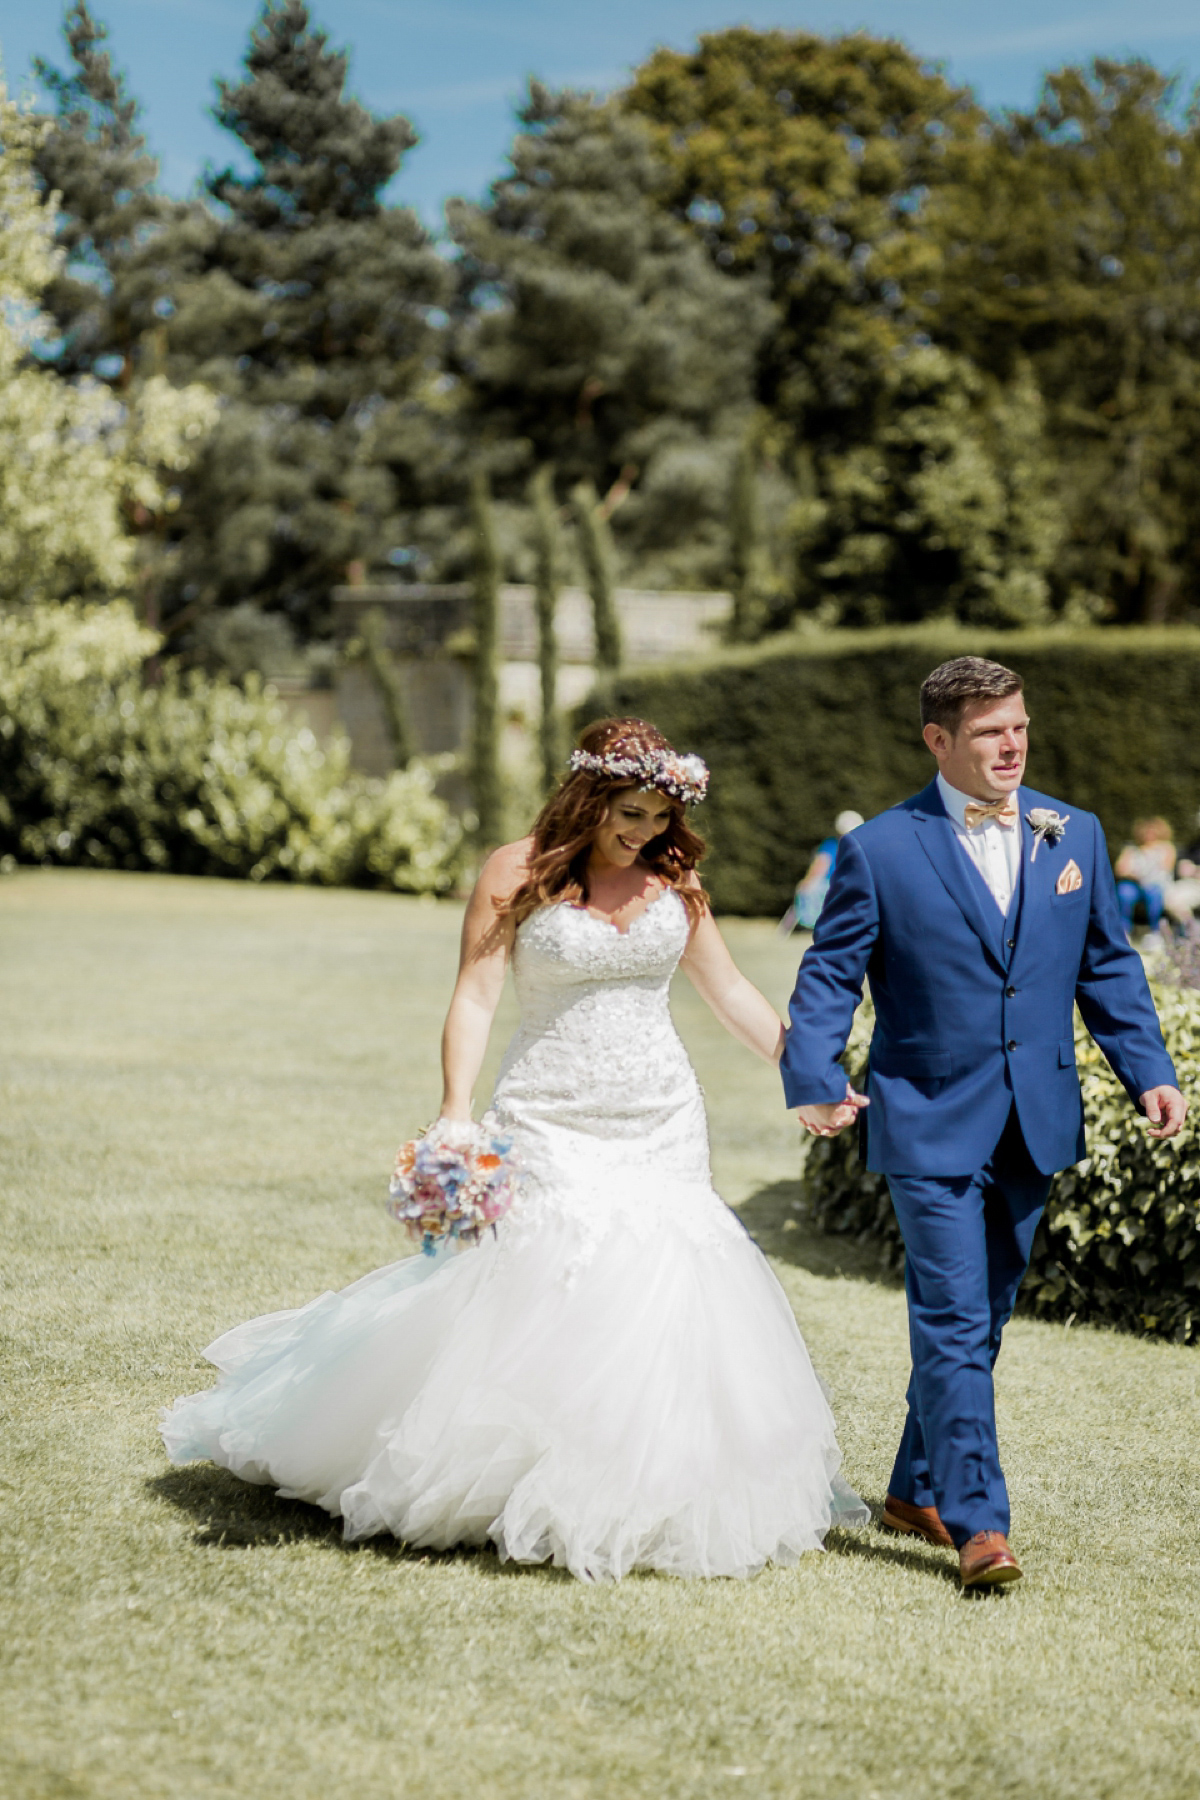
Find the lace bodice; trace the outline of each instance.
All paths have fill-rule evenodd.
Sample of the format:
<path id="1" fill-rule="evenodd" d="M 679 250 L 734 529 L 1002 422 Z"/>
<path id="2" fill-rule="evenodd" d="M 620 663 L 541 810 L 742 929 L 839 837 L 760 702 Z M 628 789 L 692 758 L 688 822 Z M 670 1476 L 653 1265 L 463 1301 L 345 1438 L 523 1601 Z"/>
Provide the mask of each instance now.
<path id="1" fill-rule="evenodd" d="M 601 1231 L 617 1209 L 631 1224 L 666 1207 L 685 1211 L 690 1227 L 711 1236 L 741 1229 L 711 1189 L 707 1128 L 701 1090 L 670 1016 L 669 983 L 688 942 L 688 916 L 681 898 L 670 889 L 637 916 L 626 932 L 582 909 L 563 904 L 543 908 L 524 921 L 517 932 L 512 968 L 522 1021 L 503 1059 L 492 1107 L 513 1134 L 528 1175 L 527 1202 L 518 1206 L 524 1218 L 545 1220 L 547 1209 L 588 1217 L 589 1227 Z"/>
<path id="2" fill-rule="evenodd" d="M 688 941 L 687 913 L 679 896 L 669 889 L 648 905 L 624 932 L 605 919 L 576 906 L 562 904 L 544 907 L 526 919 L 518 930 L 513 959 L 514 981 L 524 1029 L 539 1030 L 597 990 L 620 984 L 647 1004 L 665 1005 L 669 983 Z"/>

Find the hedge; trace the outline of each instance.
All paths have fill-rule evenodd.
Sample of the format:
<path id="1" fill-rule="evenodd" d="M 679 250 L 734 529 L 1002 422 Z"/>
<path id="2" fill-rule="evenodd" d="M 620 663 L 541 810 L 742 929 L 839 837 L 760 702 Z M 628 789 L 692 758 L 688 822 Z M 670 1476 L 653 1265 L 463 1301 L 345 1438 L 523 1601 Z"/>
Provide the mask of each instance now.
<path id="1" fill-rule="evenodd" d="M 1045 1316 L 1106 1323 L 1186 1343 L 1200 1340 L 1200 1139 L 1194 1117 L 1175 1141 L 1154 1140 L 1076 1014 L 1075 1037 L 1088 1137 L 1088 1159 L 1055 1177 L 1020 1298 L 1021 1308 Z M 903 1247 L 884 1176 L 866 1171 L 853 1132 L 811 1143 L 803 1175 L 808 1212 L 823 1231 L 879 1242 L 882 1265 L 898 1269 L 903 1263 Z M 1168 1047 L 1185 1093 L 1194 1094 L 1200 1081 L 1200 991 L 1155 983 L 1154 994 Z M 862 1081 L 873 1021 L 869 1000 L 857 1014 L 846 1059 L 847 1073 L 856 1086 Z"/>
<path id="2" fill-rule="evenodd" d="M 165 667 L 156 682 L 146 683 L 143 665 L 160 640 L 137 623 L 127 603 L 103 605 L 50 604 L 0 612 L 0 868 L 22 862 L 383 887 L 419 893 L 448 891 L 460 880 L 463 831 L 434 789 L 434 773 L 421 765 L 378 782 L 352 774 L 346 740 L 322 746 L 249 675 L 243 688 L 227 679 Z"/>
<path id="3" fill-rule="evenodd" d="M 1024 675 L 1031 722 L 1030 784 L 1100 816 L 1114 855 L 1139 814 L 1165 814 L 1178 832 L 1190 834 L 1200 800 L 1200 630 L 1119 628 L 990 634 L 948 627 L 784 637 L 697 663 L 618 676 L 597 688 L 576 714 L 579 723 L 607 711 L 648 717 L 681 749 L 701 753 L 714 771 L 711 797 L 696 821 L 711 841 L 704 874 L 718 911 L 777 916 L 839 810 L 852 807 L 869 817 L 925 786 L 934 766 L 920 738 L 917 695 L 922 679 L 937 663 L 966 652 L 993 656 Z"/>

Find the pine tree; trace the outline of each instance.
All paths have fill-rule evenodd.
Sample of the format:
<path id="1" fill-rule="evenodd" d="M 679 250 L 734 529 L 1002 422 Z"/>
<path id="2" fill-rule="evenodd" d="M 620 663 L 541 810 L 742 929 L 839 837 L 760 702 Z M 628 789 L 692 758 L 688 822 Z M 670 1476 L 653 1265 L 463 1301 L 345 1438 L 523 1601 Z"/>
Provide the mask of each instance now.
<path id="1" fill-rule="evenodd" d="M 576 485 L 572 497 L 581 557 L 593 610 L 596 667 L 601 674 L 613 674 L 619 670 L 622 658 L 621 631 L 615 604 L 613 577 L 614 554 L 611 534 L 604 509 L 591 482 L 585 478 Z"/>
<path id="2" fill-rule="evenodd" d="M 725 559 L 724 486 L 729 455 L 748 406 L 755 347 L 766 315 L 753 285 L 733 281 L 715 267 L 688 226 L 671 218 L 658 199 L 665 179 L 643 124 L 581 94 L 551 92 L 534 82 L 510 154 L 513 172 L 494 184 L 486 206 L 452 203 L 447 214 L 461 253 L 457 366 L 477 430 L 510 447 L 507 480 L 520 492 L 530 465 L 554 464 L 563 497 L 585 478 L 603 495 L 629 490 L 617 522 L 626 555 L 658 558 L 667 576 L 720 579 Z"/>
<path id="3" fill-rule="evenodd" d="M 45 346 L 44 357 L 63 374 L 94 373 L 126 385 L 132 377 L 140 343 L 160 322 L 160 294 L 152 265 L 147 264 L 147 242 L 180 210 L 155 192 L 158 166 L 138 125 L 139 109 L 105 45 L 109 33 L 83 0 L 75 0 L 64 18 L 64 33 L 74 68 L 64 73 L 41 59 L 34 61 L 37 74 L 54 99 L 56 111 L 36 152 L 35 167 L 45 195 L 58 193 L 57 242 L 66 255 L 43 300 L 60 331 L 58 342 Z"/>
<path id="4" fill-rule="evenodd" d="M 474 545 L 473 608 L 474 645 L 473 682 L 472 788 L 477 822 L 477 841 L 483 850 L 491 849 L 501 840 L 502 796 L 499 754 L 498 629 L 500 571 L 488 476 L 478 468 L 471 481 L 471 510 Z"/>
<path id="5" fill-rule="evenodd" d="M 175 311 L 167 329 L 170 372 L 199 373 L 228 397 L 227 410 L 200 479 L 188 485 L 181 519 L 185 535 L 176 599 L 212 604 L 253 595 L 269 606 L 282 606 L 304 630 L 321 629 L 328 594 L 354 559 L 382 563 L 396 535 L 407 484 L 419 483 L 426 442 L 422 402 L 438 352 L 437 305 L 447 297 L 449 274 L 412 211 L 382 198 L 416 136 L 404 117 L 376 118 L 346 93 L 347 59 L 313 26 L 304 0 L 266 0 L 249 42 L 243 81 L 218 83 L 217 121 L 238 139 L 251 164 L 214 170 L 206 183 L 217 212 L 208 230 L 174 235 Z"/>
<path id="6" fill-rule="evenodd" d="M 548 793 L 561 777 L 561 731 L 557 697 L 558 655 L 555 622 L 559 591 L 561 557 L 558 513 L 554 497 L 553 470 L 544 464 L 536 472 L 531 483 L 535 558 L 534 588 L 541 698 L 539 733 L 543 786 Z"/>

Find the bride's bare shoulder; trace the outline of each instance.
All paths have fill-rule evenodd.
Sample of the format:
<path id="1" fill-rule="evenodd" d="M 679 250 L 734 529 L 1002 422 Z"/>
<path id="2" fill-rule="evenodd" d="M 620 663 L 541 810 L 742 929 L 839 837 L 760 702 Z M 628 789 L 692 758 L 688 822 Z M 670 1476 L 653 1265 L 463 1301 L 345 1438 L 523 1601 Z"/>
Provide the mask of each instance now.
<path id="1" fill-rule="evenodd" d="M 503 902 L 512 894 L 525 878 L 533 852 L 533 838 L 529 837 L 501 846 L 489 854 L 481 869 L 476 891 L 490 900 Z"/>

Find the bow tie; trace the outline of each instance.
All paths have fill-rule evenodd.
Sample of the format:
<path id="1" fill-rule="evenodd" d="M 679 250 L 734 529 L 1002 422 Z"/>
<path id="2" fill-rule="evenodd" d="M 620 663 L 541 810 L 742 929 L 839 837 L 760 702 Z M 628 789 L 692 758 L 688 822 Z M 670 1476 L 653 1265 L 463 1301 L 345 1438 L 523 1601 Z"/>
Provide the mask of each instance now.
<path id="1" fill-rule="evenodd" d="M 1018 819 L 1018 808 L 1015 795 L 1009 795 L 1006 799 L 988 804 L 969 802 L 964 808 L 964 820 L 968 830 L 975 830 L 989 820 L 996 820 L 1002 827 L 1011 829 L 1016 826 Z"/>

